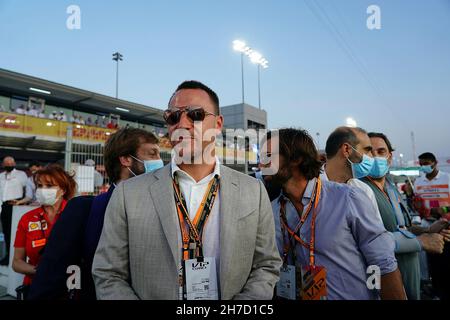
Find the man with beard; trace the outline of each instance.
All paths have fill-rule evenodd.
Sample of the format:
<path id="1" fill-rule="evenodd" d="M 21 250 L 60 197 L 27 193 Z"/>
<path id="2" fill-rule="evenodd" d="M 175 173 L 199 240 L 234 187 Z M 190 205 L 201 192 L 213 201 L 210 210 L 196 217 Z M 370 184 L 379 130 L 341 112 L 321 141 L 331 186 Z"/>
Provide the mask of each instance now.
<path id="1" fill-rule="evenodd" d="M 387 231 L 391 233 L 395 240 L 396 246 L 395 254 L 402 277 L 408 299 L 411 300 L 420 300 L 420 276 L 419 253 L 423 250 L 429 253 L 435 253 L 440 254 L 443 252 L 445 231 L 442 235 L 439 234 L 446 225 L 443 221 L 437 221 L 428 228 L 412 225 L 411 218 L 407 204 L 403 200 L 396 187 L 388 178 L 389 169 L 391 164 L 394 150 L 391 143 L 385 134 L 372 132 L 368 134 L 370 138 L 372 146 L 372 152 L 375 158 L 374 164 L 370 173 L 363 181 L 372 189 L 375 195 L 384 226 Z"/>
<path id="2" fill-rule="evenodd" d="M 326 151 L 327 161 L 322 168 L 322 172 L 320 176 L 321 180 L 327 180 L 339 183 L 344 183 L 360 189 L 368 196 L 376 210 L 378 212 L 378 208 L 374 193 L 366 184 L 359 179 L 367 176 L 372 168 L 374 161 L 372 157 L 372 148 L 371 143 L 366 131 L 362 128 L 340 127 L 331 133 L 326 142 Z M 378 213 L 380 224 L 382 223 L 381 218 Z"/>
<path id="3" fill-rule="evenodd" d="M 380 223 L 374 207 L 366 205 L 370 200 L 361 190 L 347 185 L 324 181 L 319 178 L 321 165 L 313 140 L 306 131 L 290 128 L 279 130 L 278 135 L 268 134 L 267 139 L 270 143 L 263 143 L 262 149 L 270 158 L 272 167 L 279 170 L 273 178 L 282 188 L 282 193 L 272 204 L 276 230 L 278 248 L 284 263 L 277 288 L 277 295 L 282 298 L 293 299 L 364 300 L 383 298 L 384 299 L 404 299 L 405 295 L 394 254 L 394 242 Z M 369 286 L 368 273 L 377 270 L 381 276 L 378 280 L 380 285 Z M 272 146 L 279 143 L 279 154 L 272 153 Z M 296 288 L 292 284 L 300 286 L 300 298 L 296 294 Z"/>
<path id="4" fill-rule="evenodd" d="M 105 144 L 104 151 L 104 162 L 106 171 L 112 185 L 108 191 L 95 197 L 82 196 L 71 199 L 68 203 L 63 214 L 53 229 L 52 234 L 45 249 L 28 296 L 28 300 L 37 300 L 46 299 L 51 300 L 65 298 L 87 300 L 96 300 L 95 289 L 91 272 L 93 258 L 99 241 L 103 226 L 106 208 L 116 186 L 126 180 L 142 174 L 148 173 L 164 166 L 161 160 L 157 137 L 153 133 L 137 128 L 125 128 L 117 131 L 111 135 Z M 81 287 L 76 290 L 71 290 L 69 296 L 66 283 L 71 275 L 67 273 L 68 266 L 80 266 L 81 278 Z"/>
<path id="5" fill-rule="evenodd" d="M 217 93 L 198 81 L 187 81 L 179 85 L 169 102 L 169 107 L 164 113 L 164 118 L 168 125 L 169 136 L 174 149 L 171 163 L 153 174 L 141 176 L 124 182 L 116 188 L 108 206 L 105 218 L 105 225 L 94 260 L 93 273 L 98 299 L 162 299 L 166 300 L 269 299 L 273 297 L 273 290 L 278 278 L 281 262 L 276 247 L 274 224 L 269 199 L 263 185 L 260 181 L 221 165 L 215 154 L 215 136 L 221 133 L 223 123 Z"/>
<path id="6" fill-rule="evenodd" d="M 261 180 L 265 187 L 269 197 L 270 201 L 272 201 L 278 197 L 280 195 L 281 189 L 280 187 L 276 185 L 272 182 L 272 178 L 273 176 L 269 174 L 263 174 L 264 169 L 268 166 L 261 163 L 258 164 L 259 171 L 257 171 L 249 175 L 257 179 Z"/>

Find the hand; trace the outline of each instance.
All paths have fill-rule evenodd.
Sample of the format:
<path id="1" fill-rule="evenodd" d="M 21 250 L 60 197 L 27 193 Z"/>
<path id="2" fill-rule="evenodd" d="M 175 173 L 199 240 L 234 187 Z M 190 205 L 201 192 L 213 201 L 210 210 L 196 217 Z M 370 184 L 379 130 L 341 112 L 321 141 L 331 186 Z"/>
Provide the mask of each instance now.
<path id="1" fill-rule="evenodd" d="M 444 243 L 443 236 L 439 234 L 435 233 L 429 233 L 427 234 L 423 234 L 416 238 L 421 242 L 421 243 L 424 250 L 429 253 L 437 254 L 441 254 L 443 251 L 444 247 Z"/>
<path id="2" fill-rule="evenodd" d="M 428 233 L 439 233 L 448 226 L 448 221 L 444 219 L 440 219 L 440 220 L 434 222 L 429 228 Z"/>
<path id="3" fill-rule="evenodd" d="M 444 241 L 449 242 L 450 242 L 450 226 L 446 226 L 448 227 L 446 228 L 442 230 L 441 229 L 440 235 L 442 235 L 444 239 Z"/>

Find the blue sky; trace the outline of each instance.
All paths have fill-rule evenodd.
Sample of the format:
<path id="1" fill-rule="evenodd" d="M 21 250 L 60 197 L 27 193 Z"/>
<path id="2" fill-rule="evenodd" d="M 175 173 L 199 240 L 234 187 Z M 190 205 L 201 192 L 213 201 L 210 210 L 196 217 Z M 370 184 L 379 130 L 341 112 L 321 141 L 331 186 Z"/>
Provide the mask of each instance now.
<path id="1" fill-rule="evenodd" d="M 115 66 L 110 56 L 117 50 L 125 56 L 120 68 L 120 98 L 162 108 L 175 88 L 182 80 L 195 79 L 206 83 L 219 93 L 222 106 L 241 102 L 240 56 L 232 50 L 232 40 L 243 39 L 253 48 L 259 50 L 269 61 L 269 68 L 261 72 L 262 107 L 268 111 L 269 127 L 298 126 L 307 129 L 315 137 L 318 131 L 322 148 L 328 135 L 335 127 L 345 123 L 346 116 L 353 116 L 360 126 L 370 131 L 385 132 L 406 159 L 412 159 L 411 131 L 415 131 L 417 152 L 431 151 L 440 156 L 450 156 L 450 0 L 413 1 L 349 0 L 260 0 L 123 1 L 90 0 L 47 1 L 0 0 L 0 67 L 108 95 L 115 96 Z M 246 102 L 257 106 L 257 67 L 246 60 L 245 67 Z M 67 30 L 66 25 L 66 7 L 76 3 L 81 9 L 81 30 Z M 368 30 L 366 8 L 373 3 L 381 8 L 381 30 Z"/>

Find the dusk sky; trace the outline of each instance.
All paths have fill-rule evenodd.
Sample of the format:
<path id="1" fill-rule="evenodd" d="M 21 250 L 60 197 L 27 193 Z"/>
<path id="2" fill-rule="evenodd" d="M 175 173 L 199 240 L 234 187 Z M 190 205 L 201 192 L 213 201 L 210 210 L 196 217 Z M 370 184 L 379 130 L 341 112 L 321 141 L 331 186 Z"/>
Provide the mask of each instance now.
<path id="1" fill-rule="evenodd" d="M 399 153 L 405 154 L 405 160 L 412 160 L 411 130 L 415 133 L 418 154 L 429 150 L 441 157 L 450 156 L 450 0 L 411 1 L 405 0 L 335 0 L 270 0 L 113 1 L 98 0 L 44 1 L 0 0 L 0 68 L 7 69 L 111 96 L 115 95 L 115 64 L 110 58 L 117 50 L 125 57 L 120 66 L 120 98 L 164 109 L 171 94 L 179 83 L 187 79 L 200 80 L 218 92 L 222 106 L 241 102 L 241 80 L 240 55 L 232 49 L 232 40 L 243 39 L 253 48 L 261 52 L 269 62 L 269 68 L 261 72 L 262 106 L 267 111 L 270 129 L 286 126 L 304 127 L 315 138 L 320 133 L 319 145 L 323 148 L 326 138 L 335 127 L 345 124 L 345 119 L 351 115 L 365 130 L 387 133 Z M 245 63 L 246 102 L 257 107 L 257 67 L 247 59 Z M 70 30 L 66 27 L 67 7 L 74 4 L 81 8 L 81 30 Z M 369 15 L 366 11 L 369 5 L 378 5 L 381 11 L 381 30 L 368 30 L 366 22 Z"/>

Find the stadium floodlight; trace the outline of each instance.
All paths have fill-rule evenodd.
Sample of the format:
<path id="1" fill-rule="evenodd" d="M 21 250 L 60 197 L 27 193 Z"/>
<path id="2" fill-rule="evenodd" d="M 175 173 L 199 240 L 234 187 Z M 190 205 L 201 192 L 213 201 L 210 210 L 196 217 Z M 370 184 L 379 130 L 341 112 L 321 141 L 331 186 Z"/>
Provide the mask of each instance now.
<path id="1" fill-rule="evenodd" d="M 234 40 L 233 43 L 233 49 L 236 51 L 241 52 L 245 52 L 246 47 L 246 43 L 244 41 L 238 40 Z"/>
<path id="2" fill-rule="evenodd" d="M 116 99 L 118 99 L 118 83 L 119 65 L 119 61 L 122 61 L 123 59 L 123 55 L 118 52 L 117 52 L 112 55 L 113 56 L 112 60 L 116 61 L 117 65 L 116 63 Z"/>
<path id="3" fill-rule="evenodd" d="M 357 127 L 357 124 L 356 119 L 355 121 L 352 117 L 348 117 L 346 120 L 346 126 L 349 127 Z"/>
<path id="4" fill-rule="evenodd" d="M 259 107 L 261 110 L 261 103 L 260 80 L 260 68 L 267 69 L 268 67 L 268 60 L 263 57 L 261 53 L 250 48 L 244 41 L 240 40 L 233 40 L 233 49 L 241 53 L 241 64 L 242 86 L 242 102 L 244 105 L 244 76 L 243 57 L 244 55 L 248 56 L 251 62 L 258 65 L 258 95 Z"/>
<path id="5" fill-rule="evenodd" d="M 32 87 L 30 87 L 29 90 L 32 91 L 45 94 L 49 95 L 52 93 L 49 91 L 45 90 Z"/>
<path id="6" fill-rule="evenodd" d="M 263 59 L 261 54 L 259 52 L 255 51 L 254 51 L 250 54 L 249 58 L 250 57 L 251 62 L 256 64 L 260 64 L 261 60 Z"/>
<path id="7" fill-rule="evenodd" d="M 260 71 L 261 67 L 264 69 L 268 68 L 268 60 L 263 57 L 262 54 L 256 51 L 252 51 L 249 56 L 252 63 L 257 64 L 258 70 L 258 99 L 259 109 L 261 109 L 261 99 L 260 80 Z"/>

